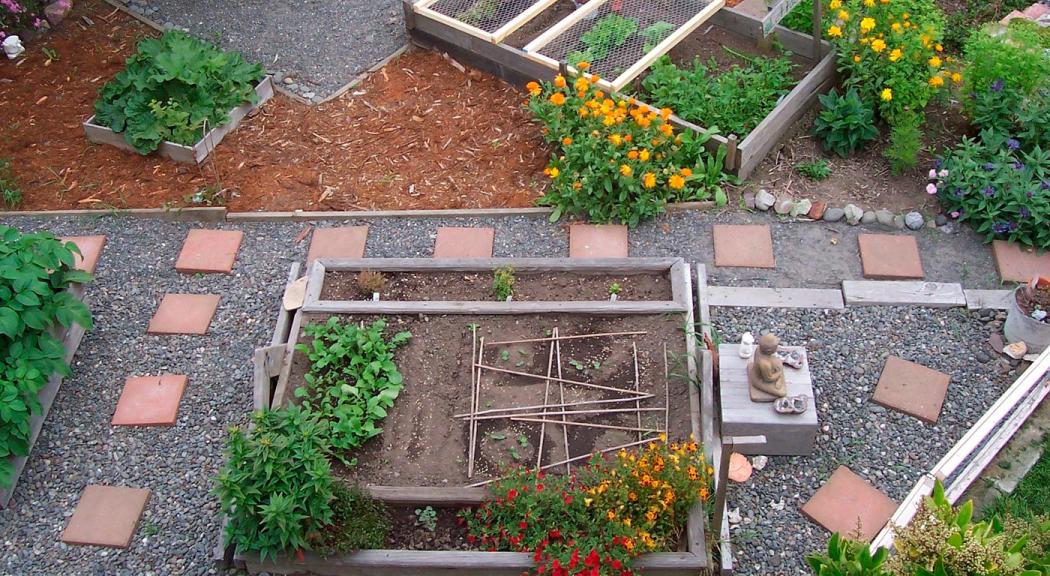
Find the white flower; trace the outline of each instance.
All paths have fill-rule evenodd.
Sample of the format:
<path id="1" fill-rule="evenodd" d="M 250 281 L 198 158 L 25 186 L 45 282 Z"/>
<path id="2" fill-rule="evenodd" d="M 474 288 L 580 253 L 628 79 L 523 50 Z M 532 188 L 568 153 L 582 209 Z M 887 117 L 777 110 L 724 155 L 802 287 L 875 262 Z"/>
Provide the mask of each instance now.
<path id="1" fill-rule="evenodd" d="M 946 169 L 942 169 L 938 174 L 940 178 L 944 178 L 948 176 L 950 172 Z"/>

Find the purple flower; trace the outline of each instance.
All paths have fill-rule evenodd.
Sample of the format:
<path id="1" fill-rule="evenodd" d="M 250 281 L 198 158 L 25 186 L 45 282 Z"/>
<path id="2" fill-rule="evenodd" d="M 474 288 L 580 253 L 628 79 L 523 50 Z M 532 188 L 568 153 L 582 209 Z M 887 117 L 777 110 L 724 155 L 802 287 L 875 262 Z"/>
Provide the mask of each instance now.
<path id="1" fill-rule="evenodd" d="M 996 191 L 996 190 L 993 186 L 989 186 L 983 189 L 982 190 L 982 194 L 987 197 L 991 197 L 995 195 Z"/>
<path id="2" fill-rule="evenodd" d="M 958 198 L 962 198 L 964 195 L 962 188 L 956 187 L 953 191 L 953 195 Z"/>
<path id="3" fill-rule="evenodd" d="M 1006 139 L 1006 144 L 1009 149 L 1015 151 L 1020 148 L 1020 143 L 1018 140 L 1011 138 Z"/>
<path id="4" fill-rule="evenodd" d="M 1041 188 L 1044 190 L 1050 190 L 1050 180 L 1045 180 L 1041 182 Z"/>
<path id="5" fill-rule="evenodd" d="M 1001 92 L 1005 86 L 1005 82 L 1001 79 L 996 79 L 991 86 L 991 90 L 994 92 Z"/>
<path id="6" fill-rule="evenodd" d="M 1030 210 L 1026 207 L 1021 207 L 1019 211 L 1020 215 L 1022 219 L 1028 219 L 1031 215 Z"/>
<path id="7" fill-rule="evenodd" d="M 1019 161 L 1015 161 L 1013 164 L 1013 168 L 1016 170 L 1023 170 L 1025 166 L 1024 165 L 1023 163 Z"/>
<path id="8" fill-rule="evenodd" d="M 986 162 L 983 166 L 984 170 L 989 172 L 995 170 L 995 164 L 991 162 Z"/>
<path id="9" fill-rule="evenodd" d="M 1009 231 L 1010 227 L 1008 223 L 1004 222 L 996 222 L 993 226 L 993 231 L 998 234 L 1003 234 Z"/>
<path id="10" fill-rule="evenodd" d="M 943 163 L 942 159 L 939 158 L 934 160 L 934 168 L 936 169 L 940 169 Z"/>

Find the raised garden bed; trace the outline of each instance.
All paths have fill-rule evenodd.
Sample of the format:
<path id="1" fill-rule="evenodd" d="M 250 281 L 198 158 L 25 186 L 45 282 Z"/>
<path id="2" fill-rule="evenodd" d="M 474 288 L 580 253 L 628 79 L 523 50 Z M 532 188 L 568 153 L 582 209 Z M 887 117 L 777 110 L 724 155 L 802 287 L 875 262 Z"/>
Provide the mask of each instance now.
<path id="1" fill-rule="evenodd" d="M 540 58 L 531 50 L 561 31 L 581 21 L 593 22 L 585 18 L 588 13 L 600 9 L 597 4 L 589 9 L 587 5 L 577 11 L 569 11 L 562 2 L 556 3 L 503 41 L 497 42 L 483 39 L 429 16 L 427 12 L 404 0 L 407 26 L 414 41 L 418 44 L 445 52 L 476 67 L 521 85 L 533 79 L 550 80 L 557 74 L 560 62 L 550 57 Z M 715 136 L 706 144 L 711 151 L 724 146 L 727 150 L 725 170 L 744 178 L 751 174 L 780 139 L 816 100 L 818 96 L 831 88 L 835 81 L 835 61 L 829 44 L 823 42 L 816 44 L 810 36 L 778 26 L 772 35 L 810 70 L 745 137 L 729 134 Z M 757 43 L 763 37 L 762 20 L 732 8 L 723 8 L 711 13 L 702 27 L 691 34 L 702 35 L 709 26 Z M 704 128 L 672 115 L 671 120 L 681 128 L 700 131 Z M 694 55 L 707 60 L 712 54 L 688 54 L 680 51 L 674 54 L 677 61 L 690 61 Z M 658 56 L 672 48 L 666 45 L 667 50 L 650 52 Z M 676 43 L 685 39 L 685 35 L 675 38 Z"/>
<path id="2" fill-rule="evenodd" d="M 29 450 L 27 456 L 10 457 L 14 469 L 10 487 L 0 487 L 0 508 L 6 508 L 9 504 L 16 488 L 18 481 L 41 431 L 43 424 L 63 382 L 64 378 L 61 374 L 52 374 L 47 384 L 37 395 L 41 406 L 41 412 L 30 417 L 30 425 Z M 76 352 L 86 331 L 84 327 L 74 323 L 68 328 L 53 329 L 52 334 L 61 341 L 65 350 L 64 362 L 70 366 Z M 68 290 L 77 300 L 84 301 L 84 294 L 85 290 L 83 284 L 72 284 Z"/>
<path id="3" fill-rule="evenodd" d="M 642 436 L 641 429 L 665 432 L 672 438 L 701 437 L 700 397 L 695 385 L 695 345 L 688 265 L 678 258 L 589 260 L 548 259 L 434 260 L 403 259 L 319 260 L 311 265 L 304 306 L 292 316 L 288 342 L 256 351 L 257 404 L 279 407 L 295 402 L 293 390 L 301 385 L 310 362 L 294 345 L 309 342 L 303 327 L 338 315 L 344 322 L 368 323 L 383 315 L 391 332 L 410 331 L 413 338 L 398 349 L 397 362 L 406 385 L 383 421 L 384 433 L 353 453 L 358 464 L 351 469 L 335 465 L 336 475 L 367 486 L 372 495 L 392 508 L 396 528 L 388 542 L 412 549 L 365 550 L 325 559 L 315 554 L 261 561 L 258 554 L 232 554 L 232 562 L 252 573 L 375 574 L 458 574 L 519 575 L 535 566 L 531 553 L 477 551 L 464 542 L 462 530 L 451 521 L 452 510 L 477 506 L 490 496 L 483 483 L 499 477 L 505 466 L 542 464 L 551 474 L 564 471 L 565 452 L 580 464 L 595 450 L 611 449 Z M 671 287 L 657 296 L 666 299 L 629 303 L 602 300 L 548 301 L 320 300 L 320 295 L 336 297 L 339 289 L 332 284 L 355 282 L 354 273 L 366 269 L 419 280 L 423 291 L 426 275 L 490 278 L 494 270 L 509 265 L 531 279 L 515 286 L 550 284 L 553 277 L 598 275 L 602 294 L 606 278 L 625 280 L 657 279 Z M 544 399 L 544 383 L 556 372 L 565 383 L 563 403 L 619 404 L 631 409 L 572 418 L 595 427 L 559 425 L 500 418 L 463 417 L 474 405 L 483 410 L 520 410 Z M 632 566 L 644 574 L 689 575 L 708 573 L 708 551 L 704 536 L 705 515 L 699 503 L 691 512 L 678 550 L 642 555 Z M 414 532 L 410 507 L 436 508 L 440 537 L 429 543 Z M 476 400 L 471 391 L 476 373 L 480 374 Z M 475 456 L 469 450 L 472 435 L 477 440 Z M 481 338 L 477 363 L 473 356 Z"/>
<path id="4" fill-rule="evenodd" d="M 229 121 L 208 131 L 203 137 L 192 146 L 188 146 L 169 141 L 161 143 L 156 152 L 161 156 L 181 163 L 198 164 L 203 162 L 228 133 L 234 130 L 246 116 L 260 107 L 274 95 L 274 88 L 270 77 L 266 76 L 255 86 L 255 92 L 258 97 L 258 103 L 254 105 L 247 102 L 229 111 Z M 134 147 L 127 143 L 122 133 L 115 132 L 110 128 L 94 124 L 95 114 L 82 123 L 86 138 L 93 143 L 110 145 L 131 152 L 135 152 Z"/>

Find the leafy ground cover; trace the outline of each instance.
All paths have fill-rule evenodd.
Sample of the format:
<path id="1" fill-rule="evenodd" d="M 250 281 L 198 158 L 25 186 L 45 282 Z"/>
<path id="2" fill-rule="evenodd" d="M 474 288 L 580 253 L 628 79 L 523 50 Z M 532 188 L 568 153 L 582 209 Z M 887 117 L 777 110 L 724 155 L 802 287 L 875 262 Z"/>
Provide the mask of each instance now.
<path id="1" fill-rule="evenodd" d="M 1040 458 L 1011 494 L 998 497 L 983 513 L 989 516 L 994 515 L 1003 516 L 1008 515 L 1029 520 L 1036 517 L 1050 515 L 1050 436 L 1044 440 L 1043 452 Z"/>

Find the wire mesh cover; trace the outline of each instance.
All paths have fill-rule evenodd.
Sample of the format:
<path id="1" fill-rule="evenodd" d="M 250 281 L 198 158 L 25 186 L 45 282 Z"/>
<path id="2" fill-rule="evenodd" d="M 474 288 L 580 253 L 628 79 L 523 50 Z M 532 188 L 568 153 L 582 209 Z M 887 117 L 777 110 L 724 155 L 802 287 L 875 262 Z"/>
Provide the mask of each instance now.
<path id="1" fill-rule="evenodd" d="M 707 6 L 709 2 L 702 0 L 607 0 L 603 5 L 538 50 L 540 54 L 573 65 L 580 61 L 588 61 L 591 65 L 590 72 L 595 73 L 608 80 L 613 80 L 642 58 L 658 44 Z"/>
<path id="2" fill-rule="evenodd" d="M 428 7 L 432 10 L 489 33 L 493 33 L 540 0 L 439 0 Z"/>

